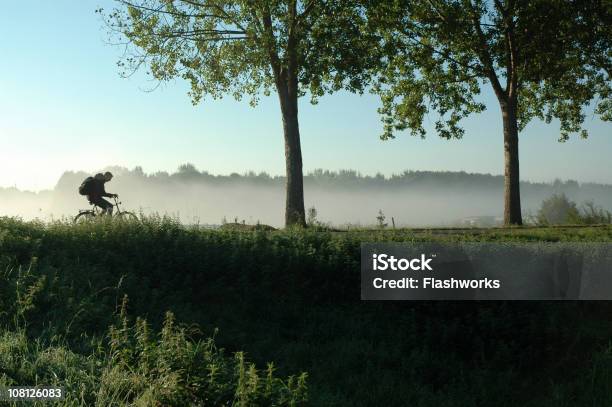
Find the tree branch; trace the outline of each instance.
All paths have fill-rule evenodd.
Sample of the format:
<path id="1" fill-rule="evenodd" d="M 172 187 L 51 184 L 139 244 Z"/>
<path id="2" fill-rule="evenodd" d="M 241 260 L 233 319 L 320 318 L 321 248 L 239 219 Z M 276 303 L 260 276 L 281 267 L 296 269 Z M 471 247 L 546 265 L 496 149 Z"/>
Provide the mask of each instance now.
<path id="1" fill-rule="evenodd" d="M 472 18 L 473 26 L 477 34 L 479 41 L 479 45 L 476 50 L 485 68 L 485 72 L 493 87 L 493 88 L 499 100 L 507 100 L 507 96 L 500 84 L 499 80 L 495 71 L 492 59 L 488 49 L 487 41 L 480 25 L 480 17 L 478 12 L 473 4 L 470 0 L 469 3 L 472 13 Z"/>
<path id="2" fill-rule="evenodd" d="M 269 56 L 272 69 L 278 86 L 282 78 L 282 74 L 283 74 L 278 54 L 276 48 L 275 43 L 275 39 L 272 24 L 272 20 L 269 6 L 266 1 L 263 10 L 262 17 L 264 28 L 265 43 L 264 45 L 267 49 Z"/>
<path id="3" fill-rule="evenodd" d="M 185 18 L 220 18 L 222 17 L 214 14 L 192 14 L 175 12 L 164 10 L 161 7 L 157 9 L 140 5 L 135 4 L 126 0 L 118 0 L 123 4 L 129 7 L 132 7 L 136 9 L 169 15 Z"/>
<path id="4" fill-rule="evenodd" d="M 287 58 L 287 81 L 293 91 L 297 91 L 297 54 L 296 45 L 298 40 L 297 35 L 298 35 L 297 30 L 298 15 L 297 10 L 297 0 L 291 0 L 289 6 L 289 28 L 288 33 L 286 54 Z"/>
<path id="5" fill-rule="evenodd" d="M 407 38 L 415 43 L 420 45 L 441 56 L 449 61 L 454 63 L 465 68 L 473 71 L 477 73 L 482 73 L 481 67 L 471 65 L 460 61 L 450 55 L 450 53 L 441 51 L 437 49 L 433 46 L 428 44 L 423 43 L 422 41 L 413 37 L 418 37 L 422 38 L 423 36 L 416 32 L 402 27 L 400 30 Z"/>
<path id="6" fill-rule="evenodd" d="M 317 0 L 311 0 L 306 6 L 304 9 L 304 11 L 299 15 L 299 19 L 306 19 L 313 9 L 315 4 L 317 3 Z"/>
<path id="7" fill-rule="evenodd" d="M 518 49 L 515 39 L 515 29 L 513 17 L 513 13 L 515 4 L 514 0 L 510 0 L 506 18 L 508 19 L 508 31 L 507 38 L 509 50 L 509 59 L 510 63 L 508 81 L 506 90 L 510 100 L 514 101 L 517 96 L 518 86 L 519 88 L 518 66 L 519 62 Z"/>

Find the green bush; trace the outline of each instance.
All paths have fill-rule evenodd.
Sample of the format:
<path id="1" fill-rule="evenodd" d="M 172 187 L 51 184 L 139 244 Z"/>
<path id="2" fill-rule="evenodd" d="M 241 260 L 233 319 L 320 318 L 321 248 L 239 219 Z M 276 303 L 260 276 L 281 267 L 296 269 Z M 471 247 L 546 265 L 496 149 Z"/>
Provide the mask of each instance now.
<path id="1" fill-rule="evenodd" d="M 597 206 L 591 201 L 586 201 L 582 206 L 580 210 L 580 223 L 588 225 L 601 224 L 612 224 L 612 213 L 602 208 Z"/>
<path id="2" fill-rule="evenodd" d="M 570 224 L 583 225 L 610 224 L 612 221 L 612 215 L 609 211 L 597 206 L 591 201 L 587 201 L 579 208 L 576 203 L 569 200 L 565 194 L 555 194 L 543 201 L 536 218 L 537 223 L 543 225 L 555 225 Z"/>
<path id="3" fill-rule="evenodd" d="M 575 203 L 571 201 L 563 194 L 555 194 L 543 201 L 537 215 L 537 223 L 544 225 L 571 224 L 579 223 L 579 213 Z"/>

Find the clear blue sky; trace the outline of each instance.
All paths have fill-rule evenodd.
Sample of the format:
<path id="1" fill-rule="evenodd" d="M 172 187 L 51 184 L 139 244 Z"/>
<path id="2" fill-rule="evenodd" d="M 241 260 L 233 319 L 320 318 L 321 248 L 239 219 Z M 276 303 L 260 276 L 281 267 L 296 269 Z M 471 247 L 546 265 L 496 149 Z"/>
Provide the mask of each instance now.
<path id="1" fill-rule="evenodd" d="M 119 77 L 116 65 L 120 50 L 105 44 L 105 31 L 95 9 L 100 6 L 110 9 L 114 3 L 109 0 L 84 0 L 28 1 L 4 2 L 0 17 L 0 185 L 36 190 L 53 187 L 64 170 L 95 170 L 108 165 L 142 166 L 145 172 L 174 171 L 180 164 L 190 162 L 200 169 L 215 173 L 244 172 L 250 170 L 284 174 L 284 148 L 277 96 L 265 97 L 257 108 L 250 108 L 246 102 L 235 102 L 229 97 L 220 101 L 206 100 L 196 107 L 191 106 L 185 82 L 175 81 L 149 93 L 144 91 L 154 86 L 141 76 L 127 80 Z M 402 134 L 396 140 L 383 142 L 378 137 L 382 129 L 377 113 L 378 99 L 372 95 L 359 96 L 343 93 L 324 97 L 317 106 L 311 106 L 305 98 L 300 103 L 300 118 L 305 172 L 316 168 L 357 170 L 365 174 L 381 173 L 388 175 L 406 170 L 454 170 L 499 174 L 504 173 L 500 112 L 488 87 L 482 96 L 488 111 L 465 121 L 466 135 L 462 141 L 441 140 L 431 131 L 425 141 Z M 601 122 L 589 114 L 585 123 L 592 136 L 586 142 L 575 137 L 568 143 L 558 143 L 558 124 L 533 123 L 520 135 L 521 179 L 551 182 L 555 178 L 611 183 L 612 124 Z"/>

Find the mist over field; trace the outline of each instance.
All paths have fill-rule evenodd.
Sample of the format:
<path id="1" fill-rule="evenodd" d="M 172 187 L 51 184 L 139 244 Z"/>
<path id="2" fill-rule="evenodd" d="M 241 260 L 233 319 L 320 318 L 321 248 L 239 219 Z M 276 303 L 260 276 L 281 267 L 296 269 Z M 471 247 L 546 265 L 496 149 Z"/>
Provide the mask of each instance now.
<path id="1" fill-rule="evenodd" d="M 447 226 L 464 225 L 473 217 L 490 217 L 484 222 L 492 222 L 503 215 L 503 177 L 484 174 L 470 174 L 462 172 L 407 172 L 389 177 L 377 176 L 362 176 L 354 171 L 333 172 L 317 170 L 305 176 L 305 206 L 316 208 L 319 221 L 340 225 L 374 225 L 380 209 L 386 215 L 389 225 L 393 216 L 396 226 Z M 176 217 L 185 223 L 216 224 L 237 220 L 252 224 L 258 222 L 278 227 L 284 224 L 285 177 L 273 177 L 266 174 L 248 174 L 214 175 L 199 171 L 191 165 L 182 165 L 176 173 L 159 172 L 154 174 L 146 174 L 138 167 L 132 170 L 116 167 L 109 168 L 116 176 L 107 186 L 107 192 L 118 193 L 125 209 L 148 214 L 154 213 Z M 28 219 L 50 220 L 74 216 L 78 211 L 89 207 L 86 199 L 77 193 L 78 186 L 88 174 L 83 172 L 67 172 L 62 175 L 54 189 L 37 192 L 21 191 L 15 188 L 0 188 L 0 216 L 16 216 Z M 537 183 L 523 182 L 521 186 L 523 213 L 528 216 L 536 212 L 542 200 L 561 191 L 578 204 L 588 201 L 612 211 L 612 186 L 571 181 L 556 181 L 552 183 Z"/>

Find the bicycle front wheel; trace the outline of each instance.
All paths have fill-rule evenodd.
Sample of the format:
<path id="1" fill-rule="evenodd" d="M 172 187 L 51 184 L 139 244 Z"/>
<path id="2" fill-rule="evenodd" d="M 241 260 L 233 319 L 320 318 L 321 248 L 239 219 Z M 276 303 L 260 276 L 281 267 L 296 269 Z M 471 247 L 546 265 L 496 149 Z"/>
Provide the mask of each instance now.
<path id="1" fill-rule="evenodd" d="M 139 221 L 138 217 L 133 213 L 131 212 L 122 212 L 118 214 L 117 213 L 117 218 L 121 220 L 133 222 L 135 222 Z"/>
<path id="2" fill-rule="evenodd" d="M 74 223 L 81 223 L 88 222 L 92 221 L 95 217 L 95 213 L 92 211 L 86 211 L 79 213 L 74 219 Z"/>

